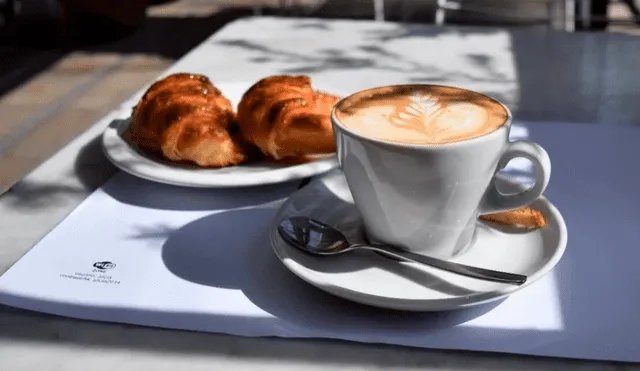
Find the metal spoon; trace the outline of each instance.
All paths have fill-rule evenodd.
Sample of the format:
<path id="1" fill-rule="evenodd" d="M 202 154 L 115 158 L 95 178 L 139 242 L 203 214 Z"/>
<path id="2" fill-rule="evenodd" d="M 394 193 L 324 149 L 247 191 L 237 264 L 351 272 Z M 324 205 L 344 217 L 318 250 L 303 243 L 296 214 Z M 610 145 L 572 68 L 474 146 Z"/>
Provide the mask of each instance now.
<path id="1" fill-rule="evenodd" d="M 379 244 L 350 244 L 340 231 L 319 221 L 305 217 L 290 217 L 282 220 L 278 226 L 279 235 L 289 244 L 305 252 L 318 255 L 333 255 L 361 249 L 377 252 L 385 256 L 405 261 L 421 263 L 447 271 L 484 280 L 519 285 L 526 283 L 526 276 L 464 265 L 435 258 L 399 250 L 393 247 Z"/>

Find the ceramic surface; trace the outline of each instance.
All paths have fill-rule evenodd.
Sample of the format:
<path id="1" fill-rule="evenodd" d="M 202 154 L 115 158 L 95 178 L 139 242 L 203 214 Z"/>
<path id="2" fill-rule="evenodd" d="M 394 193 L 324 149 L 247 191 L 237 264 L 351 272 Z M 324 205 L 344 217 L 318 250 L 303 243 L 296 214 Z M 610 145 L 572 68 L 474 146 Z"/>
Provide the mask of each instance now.
<path id="1" fill-rule="evenodd" d="M 344 176 L 341 171 L 333 171 L 298 191 L 285 202 L 275 217 L 271 230 L 271 243 L 276 254 L 286 267 L 306 282 L 339 297 L 368 305 L 393 309 L 417 311 L 433 311 L 450 310 L 492 301 L 514 293 L 534 283 L 549 272 L 560 260 L 565 250 L 567 239 L 566 225 L 561 214 L 547 198 L 541 197 L 531 205 L 542 212 L 548 221 L 548 226 L 542 229 L 530 230 L 501 226 L 477 221 L 477 232 L 472 245 L 466 252 L 450 260 L 474 266 L 528 275 L 528 281 L 520 286 L 484 281 L 462 276 L 413 263 L 397 262 L 370 252 L 354 252 L 337 256 L 323 257 L 308 255 L 286 244 L 277 232 L 277 223 L 284 218 L 299 215 L 306 216 L 320 220 L 343 231 L 351 243 L 366 242 L 361 214 L 355 206 Z M 518 190 L 518 186 L 503 178 L 499 178 L 506 190 Z"/>
<path id="2" fill-rule="evenodd" d="M 511 112 L 503 105 L 508 117 L 504 124 L 490 133 L 474 138 L 440 144 L 417 144 L 387 141 L 364 136 L 343 125 L 337 116 L 343 102 L 338 102 L 334 108 L 332 118 L 339 162 L 356 205 L 361 210 L 368 237 L 374 242 L 391 244 L 419 254 L 443 258 L 454 256 L 466 248 L 473 237 L 478 213 L 489 213 L 515 209 L 526 206 L 542 195 L 548 184 L 551 172 L 551 163 L 545 150 L 534 142 L 522 140 L 513 142 L 508 140 L 511 126 Z M 520 191 L 514 194 L 503 194 L 495 188 L 494 175 L 514 158 L 525 158 L 534 164 L 536 183 L 529 189 Z M 428 90 L 429 85 L 420 85 Z"/>

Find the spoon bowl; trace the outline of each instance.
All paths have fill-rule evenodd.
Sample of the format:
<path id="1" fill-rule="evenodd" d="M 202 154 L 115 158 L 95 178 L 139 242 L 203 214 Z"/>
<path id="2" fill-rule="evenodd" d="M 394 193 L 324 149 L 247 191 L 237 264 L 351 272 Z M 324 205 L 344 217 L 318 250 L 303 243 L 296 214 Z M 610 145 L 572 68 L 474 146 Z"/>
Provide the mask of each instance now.
<path id="1" fill-rule="evenodd" d="M 282 238 L 291 245 L 305 252 L 320 255 L 332 255 L 342 253 L 352 249 L 352 248 L 344 235 L 336 229 L 316 220 L 303 217 L 284 218 L 278 226 L 278 230 Z"/>

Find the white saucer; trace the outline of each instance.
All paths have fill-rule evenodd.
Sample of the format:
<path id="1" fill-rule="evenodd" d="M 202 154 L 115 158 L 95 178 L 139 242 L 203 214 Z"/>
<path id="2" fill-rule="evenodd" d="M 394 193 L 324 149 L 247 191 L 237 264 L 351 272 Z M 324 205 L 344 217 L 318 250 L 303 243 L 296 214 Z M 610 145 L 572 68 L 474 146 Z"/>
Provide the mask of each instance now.
<path id="1" fill-rule="evenodd" d="M 104 132 L 102 138 L 103 151 L 109 160 L 120 169 L 138 177 L 157 182 L 181 186 L 207 188 L 251 186 L 279 183 L 318 175 L 334 169 L 338 166 L 335 155 L 330 155 L 309 163 L 291 165 L 245 164 L 217 169 L 205 169 L 194 166 L 172 163 L 156 156 L 151 155 L 131 146 L 123 139 L 122 135 L 130 123 L 129 111 L 123 113 L 123 119 L 114 121 Z M 244 93 L 253 83 L 233 83 L 229 84 L 215 84 L 236 107 Z M 335 90 L 318 87 L 330 93 L 337 94 Z"/>
<path id="2" fill-rule="evenodd" d="M 308 216 L 322 221 L 341 230 L 351 242 L 364 242 L 365 238 L 359 212 L 355 207 L 344 177 L 341 171 L 332 171 L 293 194 L 280 208 L 271 227 L 271 243 L 276 254 L 288 269 L 305 281 L 336 296 L 367 305 L 393 309 L 417 311 L 433 311 L 450 310 L 497 300 L 531 285 L 550 271 L 559 261 L 565 250 L 567 239 L 566 225 L 559 211 L 544 196 L 531 205 L 543 213 L 549 224 L 544 229 L 526 230 L 496 225 L 479 221 L 475 242 L 467 251 L 450 260 L 480 267 L 528 275 L 527 283 L 521 286 L 490 282 L 466 277 L 413 263 L 397 262 L 371 252 L 356 252 L 330 257 L 311 256 L 290 246 L 283 241 L 277 230 L 278 222 L 288 216 Z M 518 188 L 516 184 L 504 180 L 501 189 Z"/>

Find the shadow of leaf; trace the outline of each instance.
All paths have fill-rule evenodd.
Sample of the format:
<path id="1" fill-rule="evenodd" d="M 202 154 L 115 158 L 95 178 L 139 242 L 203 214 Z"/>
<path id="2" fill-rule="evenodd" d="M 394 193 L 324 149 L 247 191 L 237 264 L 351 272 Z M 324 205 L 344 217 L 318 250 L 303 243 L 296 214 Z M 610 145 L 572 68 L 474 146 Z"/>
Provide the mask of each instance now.
<path id="1" fill-rule="evenodd" d="M 470 35 L 484 34 L 488 35 L 499 34 L 499 31 L 474 28 L 460 30 L 448 28 L 436 29 L 413 25 L 402 24 L 397 26 L 392 30 L 377 31 L 373 30 L 367 34 L 365 38 L 346 50 L 330 47 L 304 52 L 292 48 L 287 44 L 266 44 L 244 39 L 229 39 L 214 41 L 215 44 L 233 48 L 237 48 L 256 54 L 248 59 L 256 63 L 268 62 L 285 64 L 278 72 L 288 74 L 311 74 L 330 71 L 344 71 L 358 69 L 374 69 L 386 72 L 393 72 L 406 75 L 402 78 L 412 82 L 440 82 L 444 83 L 461 82 L 513 83 L 515 79 L 497 69 L 494 57 L 488 54 L 469 53 L 467 57 L 462 57 L 469 68 L 454 73 L 432 62 L 427 58 L 419 58 L 415 55 L 405 55 L 394 52 L 391 46 L 394 41 L 405 38 L 432 39 L 454 36 L 464 37 Z M 434 54 L 439 51 L 434 49 Z"/>
<path id="2" fill-rule="evenodd" d="M 61 203 L 65 198 L 75 194 L 82 194 L 88 191 L 81 185 L 75 186 L 67 185 L 51 184 L 29 181 L 25 180 L 17 184 L 4 194 L 2 195 L 4 200 L 6 200 L 9 206 L 16 209 L 36 209 L 49 207 Z"/>
<path id="3" fill-rule="evenodd" d="M 147 240 L 160 240 L 165 241 L 176 229 L 168 225 L 159 224 L 161 225 L 149 226 L 140 226 L 136 228 L 137 232 L 129 237 L 132 239 Z"/>
<path id="4" fill-rule="evenodd" d="M 309 29 L 324 30 L 328 30 L 330 29 L 329 25 L 323 22 L 319 21 L 305 21 L 303 22 L 298 23 L 293 27 L 300 29 Z"/>

